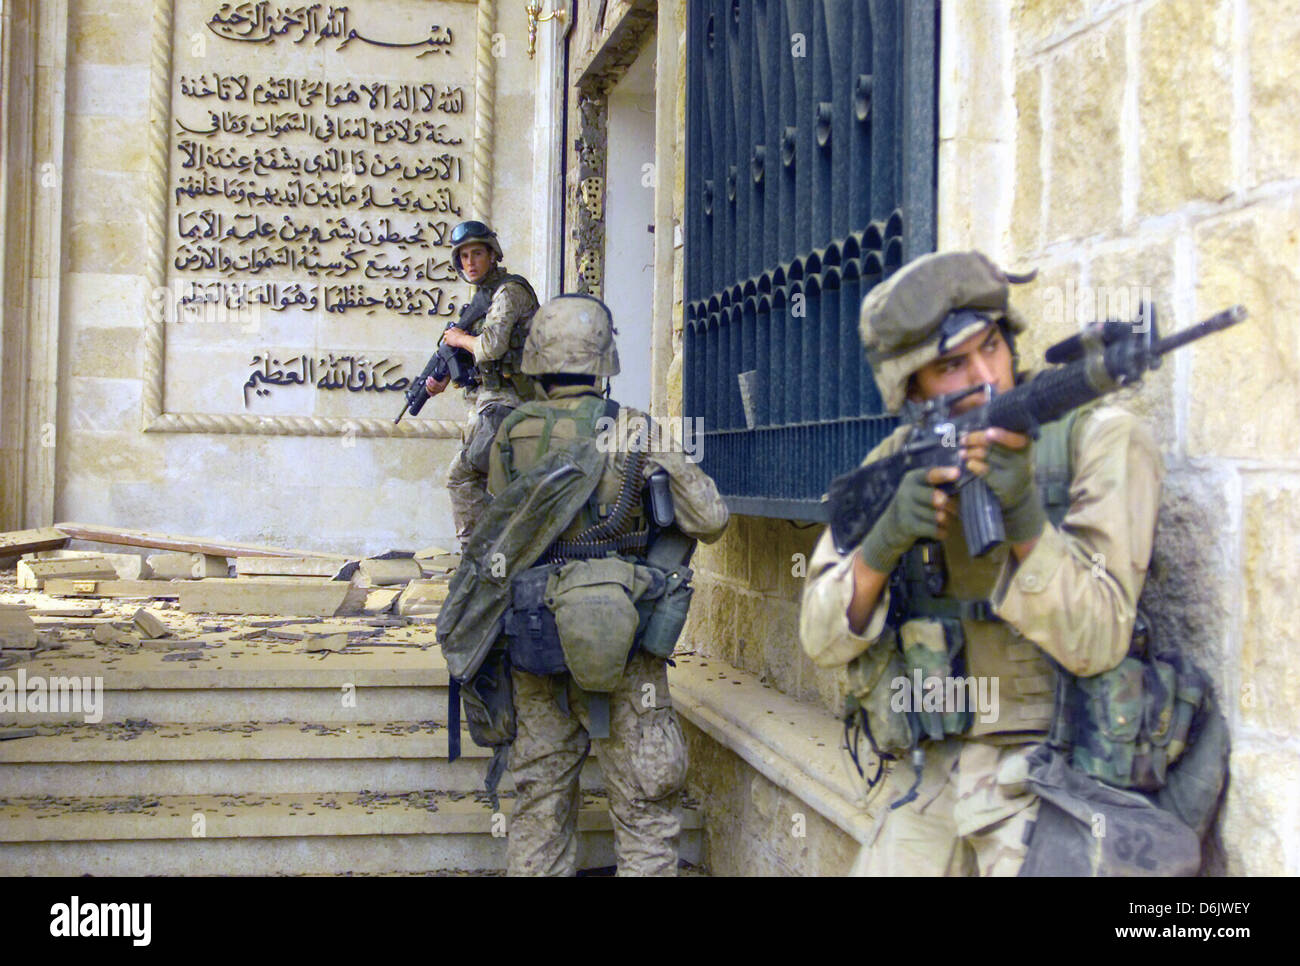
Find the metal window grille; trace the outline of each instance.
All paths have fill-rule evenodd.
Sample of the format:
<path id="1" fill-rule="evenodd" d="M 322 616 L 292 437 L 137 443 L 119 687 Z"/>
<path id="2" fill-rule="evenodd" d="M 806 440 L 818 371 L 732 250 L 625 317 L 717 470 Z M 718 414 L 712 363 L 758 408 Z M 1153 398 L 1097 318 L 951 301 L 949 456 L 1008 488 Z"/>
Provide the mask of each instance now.
<path id="1" fill-rule="evenodd" d="M 690 0 L 688 11 L 684 369 L 684 415 L 703 418 L 702 462 L 735 513 L 809 520 L 825 518 L 819 502 L 830 478 L 852 467 L 893 429 L 860 346 L 856 323 L 862 296 L 903 262 L 934 248 L 937 41 L 937 2 L 930 0 Z"/>

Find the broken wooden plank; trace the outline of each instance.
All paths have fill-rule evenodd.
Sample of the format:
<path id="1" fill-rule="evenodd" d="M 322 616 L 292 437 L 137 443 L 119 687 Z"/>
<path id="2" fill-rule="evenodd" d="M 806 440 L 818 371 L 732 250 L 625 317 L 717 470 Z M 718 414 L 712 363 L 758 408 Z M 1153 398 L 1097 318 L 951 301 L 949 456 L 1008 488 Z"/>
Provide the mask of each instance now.
<path id="1" fill-rule="evenodd" d="M 410 581 L 396 603 L 396 613 L 401 616 L 436 615 L 447 597 L 448 582 L 444 580 L 419 579 Z"/>
<path id="2" fill-rule="evenodd" d="M 182 609 L 192 613 L 246 614 L 272 614 L 314 616 L 333 616 L 345 601 L 351 585 L 344 581 L 324 581 L 308 578 L 261 578 L 257 579 L 217 578 L 175 584 L 181 588 L 180 603 Z"/>
<path id="3" fill-rule="evenodd" d="M 420 564 L 410 557 L 402 558 L 378 559 L 373 558 L 360 560 L 359 571 L 369 582 L 371 586 L 378 587 L 404 584 L 414 579 L 421 579 L 423 574 Z"/>
<path id="4" fill-rule="evenodd" d="M 237 576 L 311 576 L 332 578 L 340 569 L 340 562 L 335 559 L 316 557 L 277 557 L 244 556 L 236 558 L 235 564 Z"/>
<path id="5" fill-rule="evenodd" d="M 263 545 L 221 541 L 197 537 L 168 534 L 70 522 L 56 524 L 55 529 L 74 539 L 147 548 L 235 557 L 251 555 L 262 556 L 317 557 L 347 561 L 346 556 L 298 549 L 287 549 Z"/>
<path id="6" fill-rule="evenodd" d="M 46 582 L 45 593 L 52 596 L 78 596 L 124 598 L 178 598 L 182 581 L 173 582 L 150 580 L 79 580 L 51 579 Z M 187 583 L 199 583 L 194 580 Z"/>
<path id="7" fill-rule="evenodd" d="M 102 558 L 72 558 L 70 559 L 36 560 L 20 560 L 17 565 L 17 584 L 20 589 L 33 590 L 41 590 L 50 578 L 77 579 L 117 579 L 118 575 L 114 566 Z"/>
<path id="8" fill-rule="evenodd" d="M 68 534 L 55 527 L 40 528 L 0 533 L 0 557 L 16 556 L 25 553 L 62 548 L 69 540 Z"/>

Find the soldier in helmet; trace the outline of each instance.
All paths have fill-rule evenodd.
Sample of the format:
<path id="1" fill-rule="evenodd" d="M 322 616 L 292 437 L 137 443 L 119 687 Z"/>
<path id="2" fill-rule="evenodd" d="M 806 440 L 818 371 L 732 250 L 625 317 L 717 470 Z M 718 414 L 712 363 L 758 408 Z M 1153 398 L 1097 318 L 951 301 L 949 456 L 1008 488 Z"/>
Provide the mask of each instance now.
<path id="1" fill-rule="evenodd" d="M 681 454 L 657 449 L 647 437 L 645 416 L 605 399 L 603 381 L 620 370 L 611 315 L 602 301 L 585 295 L 564 295 L 545 304 L 535 315 L 523 353 L 523 372 L 539 378 L 541 399 L 521 405 L 504 423 L 490 453 L 489 491 L 495 497 L 549 453 L 580 438 L 595 438 L 605 462 L 595 492 L 545 555 L 553 574 L 543 573 L 548 611 L 518 622 L 540 628 L 553 619 L 560 642 L 555 664 L 544 668 L 517 649 L 530 641 L 509 638 L 517 731 L 508 762 L 518 791 L 509 831 L 508 866 L 513 875 L 569 875 L 575 873 L 579 775 L 593 744 L 609 792 L 620 875 L 674 875 L 680 823 L 674 812 L 688 766 L 683 737 L 670 700 L 665 665 L 685 616 L 689 593 L 685 563 L 695 539 L 717 540 L 729 516 L 712 480 Z M 642 491 L 648 480 L 664 481 L 671 498 L 671 523 L 649 521 Z M 656 636 L 657 618 L 674 601 L 679 605 L 675 630 Z M 686 553 L 660 554 L 670 539 L 681 539 Z M 540 630 L 534 643 L 545 648 Z"/>
<path id="2" fill-rule="evenodd" d="M 1022 864 L 1040 800 L 1024 786 L 1026 755 L 1053 725 L 1055 665 L 1081 678 L 1110 670 L 1127 657 L 1151 550 L 1163 468 L 1149 429 L 1123 409 L 1096 404 L 1042 428 L 1037 441 L 995 427 L 960 440 L 967 467 L 985 480 L 1001 505 L 1008 539 L 981 559 L 969 556 L 957 517 L 960 497 L 943 488 L 959 477 L 957 468 L 917 469 L 904 476 L 892 502 L 857 548 L 841 557 L 826 532 L 815 547 L 803 596 L 800 631 L 804 649 L 818 666 L 848 666 L 850 687 L 861 685 L 863 707 L 888 708 L 877 720 L 881 750 L 895 757 L 874 797 L 876 837 L 862 849 L 855 872 L 874 875 L 1017 874 Z M 1026 325 L 1009 302 L 1007 276 L 980 253 L 923 255 L 871 291 L 861 306 L 860 328 L 878 386 L 890 411 L 983 383 L 1005 392 L 1018 382 L 1014 338 Z M 894 678 L 935 661 L 948 674 L 996 684 L 991 713 L 965 717 L 946 707 L 910 709 L 937 712 L 919 741 L 897 703 L 880 703 L 881 688 L 897 688 Z M 897 452 L 908 429 L 903 426 L 865 457 L 869 463 Z M 978 393 L 957 404 L 958 412 L 981 402 Z M 1049 520 L 1048 509 L 1064 515 L 1058 526 Z M 890 696 L 915 697 L 906 686 Z"/>
<path id="3" fill-rule="evenodd" d="M 461 449 L 450 465 L 447 482 L 458 539 L 463 549 L 487 501 L 486 483 L 487 451 L 501 420 L 522 401 L 533 398 L 532 381 L 521 373 L 520 359 L 530 320 L 539 303 L 529 282 L 522 276 L 507 273 L 501 265 L 503 253 L 495 232 L 482 222 L 470 220 L 456 225 L 451 234 L 451 260 L 461 278 L 474 287 L 474 295 L 461 311 L 460 320 L 445 331 L 442 341 L 471 355 L 476 375 L 461 384 L 472 411 Z M 446 390 L 451 378 L 441 381 L 428 377 L 425 388 L 432 397 Z"/>

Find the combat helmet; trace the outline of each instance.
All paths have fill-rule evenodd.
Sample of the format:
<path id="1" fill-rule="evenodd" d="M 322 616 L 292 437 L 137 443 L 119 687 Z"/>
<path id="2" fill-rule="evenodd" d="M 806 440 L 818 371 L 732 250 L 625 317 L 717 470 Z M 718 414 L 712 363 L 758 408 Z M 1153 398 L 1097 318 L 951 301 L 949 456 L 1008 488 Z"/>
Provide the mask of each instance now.
<path id="1" fill-rule="evenodd" d="M 451 261 L 455 270 L 462 280 L 466 280 L 462 270 L 459 257 L 461 249 L 471 244 L 478 243 L 486 245 L 496 256 L 499 263 L 504 256 L 495 231 L 482 221 L 469 220 L 457 224 L 452 230 L 450 237 L 453 246 L 451 250 Z"/>
<path id="2" fill-rule="evenodd" d="M 612 315 L 604 302 L 592 296 L 579 294 L 566 294 L 554 298 L 538 309 L 532 319 L 522 355 L 522 372 L 529 375 L 564 373 L 609 377 L 620 373 L 620 363 L 615 342 Z"/>
<path id="3" fill-rule="evenodd" d="M 1026 329 L 1024 318 L 1009 304 L 1008 283 L 1030 281 L 1035 275 L 1021 276 L 1006 274 L 979 251 L 926 254 L 914 260 L 868 292 L 861 305 L 859 332 L 884 402 L 889 412 L 897 412 L 905 400 L 910 376 L 989 324 L 1001 322 L 1014 334 Z"/>

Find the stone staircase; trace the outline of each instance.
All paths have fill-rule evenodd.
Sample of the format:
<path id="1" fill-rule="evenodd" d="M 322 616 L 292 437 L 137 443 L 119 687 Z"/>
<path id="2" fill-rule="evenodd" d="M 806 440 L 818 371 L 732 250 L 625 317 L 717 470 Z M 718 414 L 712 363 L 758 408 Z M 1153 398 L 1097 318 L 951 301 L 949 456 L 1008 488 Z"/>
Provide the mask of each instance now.
<path id="1" fill-rule="evenodd" d="M 0 742 L 0 875 L 123 875 L 348 874 L 496 872 L 504 869 L 506 838 L 513 795 L 509 775 L 502 785 L 501 814 L 496 816 L 480 790 L 488 753 L 462 735 L 462 759 L 447 761 L 447 672 L 428 622 L 384 629 L 338 653 L 302 654 L 297 643 L 269 638 L 233 639 L 202 649 L 201 655 L 119 650 L 95 644 L 84 624 L 50 627 L 64 646 L 0 671 L 2 675 L 102 677 L 103 719 L 90 725 L 82 715 L 52 712 L 0 713 L 0 728 L 36 728 L 36 734 Z M 613 866 L 613 833 L 594 755 L 583 772 L 584 801 L 579 820 L 581 869 Z M 682 859 L 700 861 L 702 816 L 690 806 L 683 808 Z M 352 618 L 320 621 L 320 631 L 357 624 Z M 252 618 L 208 618 L 208 625 L 229 626 Z"/>

